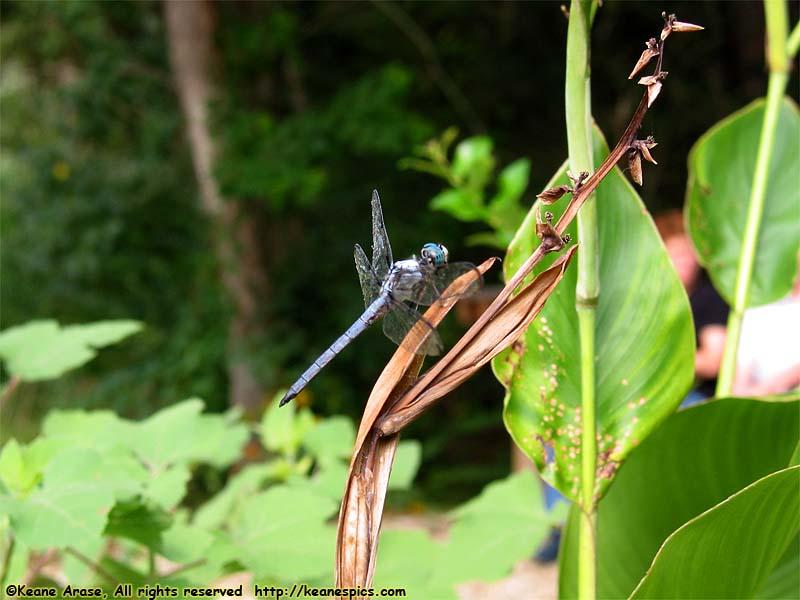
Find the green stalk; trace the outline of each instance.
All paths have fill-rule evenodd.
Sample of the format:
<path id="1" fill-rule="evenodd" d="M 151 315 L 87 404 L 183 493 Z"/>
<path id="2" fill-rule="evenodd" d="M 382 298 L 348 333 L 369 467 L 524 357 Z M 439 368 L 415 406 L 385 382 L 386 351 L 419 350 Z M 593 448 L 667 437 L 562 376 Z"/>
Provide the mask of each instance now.
<path id="1" fill-rule="evenodd" d="M 789 54 L 787 50 L 788 20 L 785 0 L 764 0 L 767 37 L 767 56 L 770 73 L 768 83 L 766 106 L 758 148 L 752 189 L 750 194 L 748 211 L 734 294 L 734 302 L 727 322 L 727 337 L 715 393 L 717 397 L 731 396 L 736 366 L 736 358 L 743 315 L 748 305 L 751 281 L 764 205 L 770 164 L 780 108 L 789 77 Z"/>
<path id="2" fill-rule="evenodd" d="M 594 493 L 596 466 L 595 377 L 595 331 L 596 309 L 599 287 L 597 220 L 596 198 L 590 196 L 578 213 L 578 240 L 581 246 L 578 256 L 578 276 L 576 290 L 576 309 L 579 321 L 581 364 L 581 425 L 582 433 L 581 456 L 581 515 L 579 532 L 578 575 L 579 598 L 593 600 L 596 596 L 596 562 Z M 568 28 L 565 96 L 566 118 L 570 169 L 575 176 L 582 171 L 593 172 L 589 50 L 591 25 L 595 9 L 594 3 L 589 0 L 572 0 Z"/>
<path id="3" fill-rule="evenodd" d="M 789 61 L 793 60 L 797 53 L 800 46 L 800 21 L 795 27 L 789 37 L 787 41 L 787 57 Z"/>

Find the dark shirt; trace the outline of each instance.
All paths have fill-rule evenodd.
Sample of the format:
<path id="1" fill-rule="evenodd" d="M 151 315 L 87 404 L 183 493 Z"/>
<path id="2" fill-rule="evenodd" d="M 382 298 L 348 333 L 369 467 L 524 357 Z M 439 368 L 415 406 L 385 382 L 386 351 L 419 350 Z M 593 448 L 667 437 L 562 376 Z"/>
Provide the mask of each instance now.
<path id="1" fill-rule="evenodd" d="M 689 297 L 694 320 L 696 343 L 699 343 L 699 331 L 709 325 L 726 325 L 729 311 L 729 307 L 717 292 L 704 272 L 698 284 Z M 712 379 L 698 379 L 695 388 L 710 397 L 714 396 L 716 384 L 716 378 Z"/>

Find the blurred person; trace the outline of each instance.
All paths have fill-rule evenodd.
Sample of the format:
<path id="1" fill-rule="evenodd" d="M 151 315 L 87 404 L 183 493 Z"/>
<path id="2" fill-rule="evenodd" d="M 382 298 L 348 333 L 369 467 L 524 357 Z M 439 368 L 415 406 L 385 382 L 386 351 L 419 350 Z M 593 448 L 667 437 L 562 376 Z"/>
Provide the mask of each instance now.
<path id="1" fill-rule="evenodd" d="M 800 276 L 798 276 L 789 295 L 780 301 L 746 310 L 743 317 L 737 357 L 737 366 L 733 389 L 736 396 L 759 396 L 784 393 L 800 387 Z"/>
<path id="2" fill-rule="evenodd" d="M 697 256 L 685 228 L 681 211 L 673 210 L 657 216 L 654 220 L 675 269 L 688 295 L 693 316 L 696 339 L 695 372 L 695 386 L 688 394 L 681 406 L 687 407 L 714 396 L 716 384 L 726 340 L 726 326 L 729 310 L 727 305 L 714 288 L 704 270 L 701 269 Z"/>

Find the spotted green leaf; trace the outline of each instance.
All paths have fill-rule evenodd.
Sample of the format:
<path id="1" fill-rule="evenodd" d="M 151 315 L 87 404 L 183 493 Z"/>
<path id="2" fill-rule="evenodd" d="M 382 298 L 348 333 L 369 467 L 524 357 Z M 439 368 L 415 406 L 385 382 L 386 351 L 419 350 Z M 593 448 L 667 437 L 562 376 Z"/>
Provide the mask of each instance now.
<path id="1" fill-rule="evenodd" d="M 680 404 L 693 378 L 694 335 L 688 300 L 651 219 L 639 197 L 617 168 L 613 169 L 595 192 L 598 209 L 600 297 L 596 312 L 596 413 L 598 449 L 596 497 L 603 497 L 620 463 Z M 575 295 L 578 261 L 573 261 L 536 321 L 519 341 L 493 361 L 494 372 L 507 389 L 503 419 L 514 440 L 535 462 L 544 478 L 568 497 L 578 502 L 580 485 L 581 395 L 581 367 Z M 537 245 L 535 207 L 528 214 L 510 246 L 504 266 L 506 278 L 512 275 Z M 598 131 L 594 139 L 595 164 L 599 164 L 608 151 Z M 558 216 L 569 200 L 568 196 L 545 208 Z M 563 166 L 547 187 L 568 183 Z M 555 258 L 552 254 L 537 267 L 537 273 L 549 266 Z M 569 229 L 573 239 L 578 241 L 575 222 Z"/>

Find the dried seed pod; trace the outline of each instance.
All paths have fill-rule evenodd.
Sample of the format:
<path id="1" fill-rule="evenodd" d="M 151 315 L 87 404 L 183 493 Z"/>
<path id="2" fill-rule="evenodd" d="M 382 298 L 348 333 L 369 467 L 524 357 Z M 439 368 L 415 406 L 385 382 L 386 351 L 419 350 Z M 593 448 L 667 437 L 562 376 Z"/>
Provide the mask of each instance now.
<path id="1" fill-rule="evenodd" d="M 576 177 L 571 171 L 567 171 L 567 175 L 569 179 L 573 182 L 573 193 L 579 189 L 580 187 L 589 176 L 589 173 L 586 171 L 581 171 Z"/>
<path id="2" fill-rule="evenodd" d="M 660 93 L 662 86 L 661 82 L 669 73 L 665 71 L 661 71 L 656 74 L 640 78 L 639 84 L 647 86 L 648 100 L 648 107 L 650 107 Z"/>
<path id="3" fill-rule="evenodd" d="M 568 241 L 561 237 L 552 225 L 552 221 L 553 217 L 552 213 L 546 212 L 545 215 L 546 222 L 542 222 L 540 210 L 537 207 L 536 216 L 536 234 L 543 241 L 541 242 L 542 250 L 546 253 L 561 250 Z"/>
<path id="4" fill-rule="evenodd" d="M 683 22 L 676 21 L 672 23 L 672 32 L 688 32 L 704 30 L 704 27 L 695 24 Z"/>
<path id="5" fill-rule="evenodd" d="M 552 204 L 562 197 L 565 193 L 573 191 L 571 187 L 566 185 L 560 185 L 546 190 L 537 195 L 537 196 L 543 203 L 548 205 Z"/>
<path id="6" fill-rule="evenodd" d="M 646 48 L 642 53 L 634 68 L 627 79 L 631 79 L 649 63 L 652 58 L 659 55 L 660 53 L 657 40 L 655 38 L 651 38 L 646 43 Z"/>
<path id="7" fill-rule="evenodd" d="M 657 145 L 656 143 L 648 144 L 644 143 L 639 146 L 639 150 L 643 158 L 647 160 L 653 164 L 658 164 L 656 160 L 652 156 L 649 150 Z"/>
<path id="8" fill-rule="evenodd" d="M 664 12 L 662 12 L 662 16 L 665 20 L 665 24 L 662 30 L 659 38 L 663 41 L 669 36 L 673 29 L 673 26 L 676 20 L 676 16 L 673 14 L 668 15 Z"/>
<path id="9" fill-rule="evenodd" d="M 642 140 L 635 140 L 631 145 L 631 149 L 634 149 L 641 153 L 641 156 L 653 164 L 658 164 L 652 156 L 649 150 L 658 145 L 652 136 L 649 136 Z"/>
<path id="10" fill-rule="evenodd" d="M 641 186 L 643 182 L 642 176 L 641 157 L 640 152 L 636 149 L 632 148 L 628 153 L 628 163 L 631 176 L 634 182 Z"/>
<path id="11" fill-rule="evenodd" d="M 653 102 L 655 101 L 661 91 L 662 85 L 660 81 L 658 81 L 653 84 L 648 86 L 647 90 L 648 96 L 648 107 L 652 106 Z"/>

